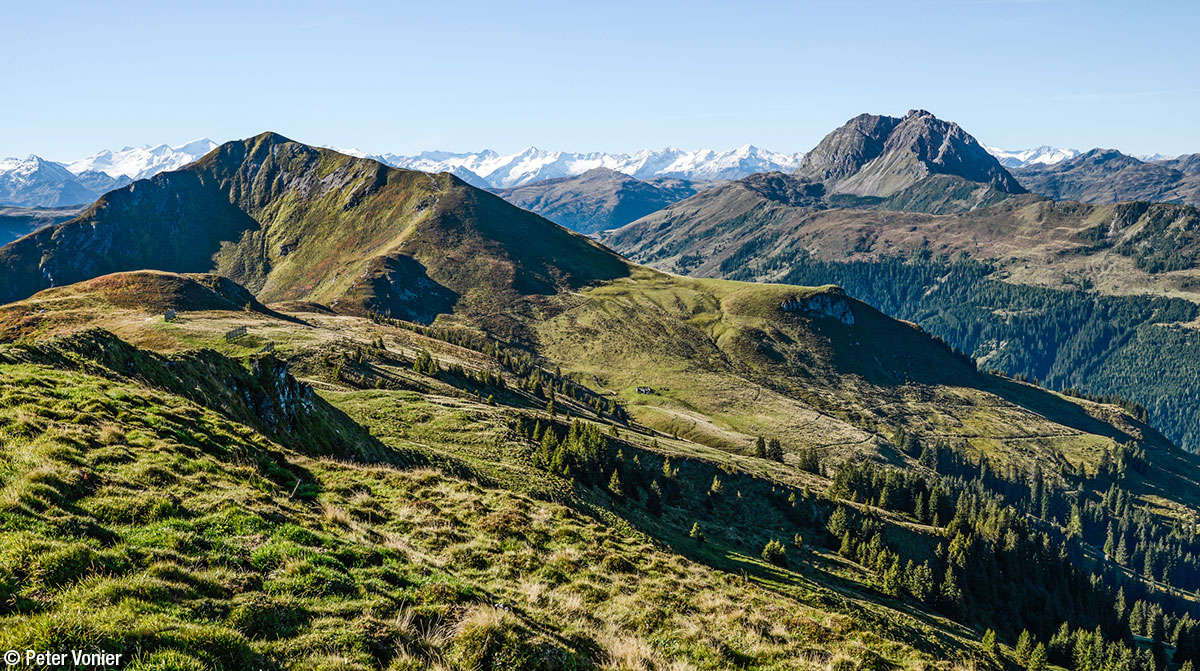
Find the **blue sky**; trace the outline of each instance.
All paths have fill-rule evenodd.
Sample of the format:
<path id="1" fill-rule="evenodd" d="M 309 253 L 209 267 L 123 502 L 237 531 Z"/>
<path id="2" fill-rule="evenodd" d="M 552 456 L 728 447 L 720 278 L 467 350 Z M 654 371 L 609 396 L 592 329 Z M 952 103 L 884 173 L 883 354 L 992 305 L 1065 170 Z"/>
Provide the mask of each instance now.
<path id="1" fill-rule="evenodd" d="M 1200 152 L 1200 57 L 1195 45 L 1200 3 L 1006 0 L 849 0 L 838 2 L 424 2 L 351 2 L 6 2 L 0 16 L 0 156 L 40 155 L 61 161 L 109 148 L 210 137 L 219 142 L 271 129 L 305 142 L 403 154 L 427 149 L 512 151 L 530 145 L 551 149 L 621 151 L 667 146 L 726 149 L 748 143 L 779 151 L 806 151 L 837 125 L 862 111 L 898 115 L 919 106 L 960 124 L 984 143 L 1013 149 L 1033 146 L 1114 147 L 1130 153 Z"/>

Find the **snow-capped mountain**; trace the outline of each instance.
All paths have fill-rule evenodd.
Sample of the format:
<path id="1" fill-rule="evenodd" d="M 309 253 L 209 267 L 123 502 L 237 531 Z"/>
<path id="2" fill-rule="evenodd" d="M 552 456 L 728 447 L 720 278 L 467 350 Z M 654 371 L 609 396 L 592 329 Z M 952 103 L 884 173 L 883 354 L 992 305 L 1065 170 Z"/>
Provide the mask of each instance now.
<path id="1" fill-rule="evenodd" d="M 94 200 L 101 194 L 124 185 L 131 181 L 126 177 L 114 177 L 93 171 L 84 171 L 77 175 L 68 170 L 63 164 L 43 159 L 34 154 L 25 159 L 0 159 L 0 204 L 30 207 L 53 207 L 85 204 Z"/>
<path id="2" fill-rule="evenodd" d="M 404 156 L 392 154 L 370 155 L 376 159 L 395 167 L 432 172 L 452 172 L 469 182 L 476 183 L 472 177 L 493 188 L 506 188 L 550 179 L 580 175 L 595 168 L 604 168 L 642 179 L 673 177 L 695 180 L 737 179 L 755 173 L 771 171 L 791 172 L 797 168 L 803 155 L 772 152 L 748 145 L 729 151 L 698 150 L 688 151 L 671 148 L 659 150 L 643 150 L 633 154 L 595 152 L 581 153 L 542 150 L 532 147 L 513 154 L 502 154 L 489 150 L 473 153 L 457 153 L 429 151 L 413 156 Z"/>
<path id="3" fill-rule="evenodd" d="M 103 151 L 85 158 L 65 163 L 51 161 L 32 155 L 25 159 L 0 159 L 0 204 L 30 207 L 54 207 L 86 204 L 95 200 L 101 195 L 135 180 L 147 178 L 164 171 L 177 169 L 199 158 L 218 145 L 210 139 L 202 139 L 173 147 L 163 144 L 155 146 L 147 145 L 139 148 L 127 147 L 119 151 Z"/>
<path id="4" fill-rule="evenodd" d="M 1134 154 L 1133 156 L 1143 162 L 1155 162 L 1168 160 L 1176 157 L 1170 156 L 1159 153 L 1153 153 L 1149 154 Z"/>
<path id="5" fill-rule="evenodd" d="M 1005 150 L 994 147 L 984 146 L 985 150 L 994 157 L 1006 168 L 1018 168 L 1033 165 L 1050 165 L 1079 156 L 1081 151 L 1071 148 L 1057 148 L 1044 145 L 1033 149 L 1013 150 Z"/>
<path id="6" fill-rule="evenodd" d="M 127 147 L 119 151 L 106 150 L 85 158 L 69 162 L 65 166 L 73 173 L 78 174 L 89 171 L 102 172 L 112 177 L 127 177 L 134 180 L 146 178 L 163 171 L 175 170 L 196 160 L 217 146 L 212 140 L 205 138 L 174 147 L 163 144 L 155 146 L 146 145 L 137 148 Z"/>

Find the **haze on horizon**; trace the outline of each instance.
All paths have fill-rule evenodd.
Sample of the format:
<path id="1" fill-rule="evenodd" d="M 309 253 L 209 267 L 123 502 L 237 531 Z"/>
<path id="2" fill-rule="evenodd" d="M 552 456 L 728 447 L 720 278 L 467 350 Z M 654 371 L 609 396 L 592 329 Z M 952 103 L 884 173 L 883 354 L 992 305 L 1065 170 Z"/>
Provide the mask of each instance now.
<path id="1" fill-rule="evenodd" d="M 531 145 L 547 149 L 624 152 L 664 147 L 729 149 L 748 143 L 780 152 L 807 151 L 826 133 L 860 112 L 897 115 L 918 107 L 959 123 L 985 144 L 1014 150 L 1038 145 L 1115 148 L 1130 154 L 1199 152 L 1200 58 L 1190 46 L 1200 7 L 1191 3 L 1054 0 L 860 0 L 843 2 L 709 4 L 613 2 L 599 8 L 541 1 L 508 6 L 466 1 L 449 10 L 439 3 L 301 2 L 269 7 L 240 3 L 130 3 L 117 10 L 79 1 L 49 7 L 31 2 L 7 7 L 1 84 L 11 104 L 0 107 L 0 156 L 38 155 L 61 161 L 108 149 L 210 137 L 218 142 L 273 130 L 307 143 L 407 154 L 428 150 L 512 152 Z"/>

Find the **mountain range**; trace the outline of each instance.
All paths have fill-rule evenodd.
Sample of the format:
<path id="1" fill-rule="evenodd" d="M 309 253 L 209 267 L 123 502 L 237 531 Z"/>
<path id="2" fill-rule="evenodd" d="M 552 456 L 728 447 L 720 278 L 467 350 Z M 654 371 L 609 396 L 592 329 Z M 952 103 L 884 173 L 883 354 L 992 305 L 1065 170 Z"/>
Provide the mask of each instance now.
<path id="1" fill-rule="evenodd" d="M 154 146 L 128 147 L 118 151 L 105 150 L 82 159 L 71 161 L 65 164 L 72 173 L 79 174 L 90 171 L 104 173 L 115 178 L 126 177 L 132 180 L 148 178 L 160 172 L 178 169 L 204 155 L 217 146 L 212 140 L 204 138 L 173 147 L 163 144 Z"/>
<path id="2" fill-rule="evenodd" d="M 408 156 L 389 154 L 371 156 L 390 166 L 429 172 L 451 172 L 470 183 L 472 175 L 493 188 L 511 188 L 542 180 L 576 176 L 597 168 L 603 168 L 644 180 L 660 177 L 667 177 L 691 180 L 723 180 L 740 178 L 755 173 L 773 171 L 791 171 L 798 166 L 802 155 L 771 152 L 748 144 L 730 151 L 698 150 L 686 151 L 673 148 L 658 150 L 643 150 L 633 154 L 595 152 L 583 153 L 543 150 L 531 147 L 512 154 L 501 154 L 489 150 L 473 153 L 457 153 L 434 151 Z"/>
<path id="3" fill-rule="evenodd" d="M 30 156 L 24 160 L 12 158 L 0 160 L 0 204 L 33 207 L 59 207 L 85 204 L 94 201 L 100 194 L 129 183 L 129 178 L 114 178 L 104 173 L 87 171 L 77 174 L 73 173 L 62 164 L 44 160 L 36 156 Z"/>
<path id="4" fill-rule="evenodd" d="M 532 211 L 560 225 L 581 233 L 590 233 L 617 228 L 697 193 L 711 183 L 664 177 L 640 180 L 607 168 L 595 168 L 580 175 L 546 180 L 506 189 L 492 189 L 492 191 L 514 205 Z"/>
<path id="5" fill-rule="evenodd" d="M 1055 148 L 1047 145 L 1043 145 L 1032 149 L 1016 150 L 1005 150 L 985 145 L 984 149 L 994 156 L 1006 168 L 1018 168 L 1033 165 L 1051 165 L 1077 156 L 1082 152 L 1071 148 Z"/>
<path id="6" fill-rule="evenodd" d="M 64 207 L 91 203 L 102 194 L 125 185 L 134 180 L 148 177 L 165 170 L 174 170 L 199 158 L 216 146 L 211 140 L 204 139 L 173 147 L 162 145 L 137 148 L 129 147 L 117 152 L 106 150 L 86 158 L 66 163 L 49 161 L 33 155 L 23 160 L 12 158 L 0 160 L 0 205 L 35 207 Z"/>
<path id="7" fill-rule="evenodd" d="M 1054 199 L 1071 200 L 1093 203 L 1109 203 L 1134 200 L 1185 203 L 1200 206 L 1200 154 L 1185 155 L 1174 159 L 1147 162 L 1110 149 L 1095 149 L 1053 164 L 1024 167 L 1013 171 L 1017 179 L 1031 191 Z"/>
<path id="8" fill-rule="evenodd" d="M 130 668 L 553 671 L 568 669 L 1008 669 L 1097 671 L 1103 659 L 1126 671 L 1164 671 L 1200 662 L 1200 624 L 1193 618 L 1199 461 L 1146 422 L 1162 410 L 1075 389 L 1056 391 L 990 369 L 1060 350 L 1110 355 L 1110 370 L 1138 376 L 1128 325 L 1182 339 L 1198 308 L 1180 299 L 1078 303 L 1083 292 L 1005 293 L 975 311 L 980 274 L 1008 272 L 989 293 L 1086 254 L 1153 267 L 1191 254 L 1192 208 L 1170 204 L 1078 205 L 1022 193 L 1005 169 L 956 125 L 916 112 L 901 118 L 861 116 L 810 153 L 800 175 L 768 171 L 701 190 L 604 238 L 663 270 L 643 265 L 452 175 L 398 169 L 268 133 L 222 144 L 193 163 L 110 191 L 74 218 L 0 246 L 0 650 L 93 648 L 128 656 Z M 594 189 L 600 201 L 644 183 L 601 170 L 548 186 L 543 202 L 574 213 L 566 183 Z M 876 273 L 844 287 L 680 276 L 674 270 L 779 281 L 854 262 Z M 898 293 L 930 328 L 896 319 L 854 296 Z M 959 337 L 950 325 L 980 336 L 1005 355 L 971 358 L 929 330 Z M 888 209 L 899 198 L 954 212 L 938 215 Z M 987 270 L 978 259 L 1007 254 L 1022 261 Z M 943 296 L 955 309 L 916 304 Z"/>

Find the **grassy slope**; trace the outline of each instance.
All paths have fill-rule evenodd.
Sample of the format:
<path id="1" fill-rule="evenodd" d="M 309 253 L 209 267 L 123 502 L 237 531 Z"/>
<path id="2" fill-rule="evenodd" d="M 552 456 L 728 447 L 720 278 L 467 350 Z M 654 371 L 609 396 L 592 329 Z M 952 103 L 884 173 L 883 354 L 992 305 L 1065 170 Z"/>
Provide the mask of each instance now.
<path id="1" fill-rule="evenodd" d="M 572 668 L 593 658 L 607 668 L 788 668 L 826 663 L 837 657 L 877 666 L 880 655 L 907 666 L 970 654 L 960 632 L 947 624 L 817 589 L 803 574 L 820 572 L 824 559 L 786 571 L 712 545 L 691 561 L 623 525 L 610 526 L 567 506 L 535 500 L 512 490 L 475 484 L 429 469 L 332 461 L 289 447 L 186 399 L 126 380 L 13 361 L 28 357 L 29 349 L 0 351 L 0 435 L 4 436 L 0 523 L 7 541 L 0 555 L 0 590 L 9 595 L 0 618 L 0 643 L 13 648 L 99 647 L 133 657 L 131 668 L 243 668 L 262 665 L 292 668 L 463 668 L 481 660 L 484 668 L 509 668 L 501 659 L 540 659 L 546 668 Z M 370 391 L 338 397 L 349 410 L 395 404 L 386 421 L 420 425 L 422 448 L 470 457 L 482 435 L 504 444 L 500 414 L 486 407 Z M 752 582 L 734 578 L 719 566 L 748 570 Z"/>
<path id="2" fill-rule="evenodd" d="M 641 425 L 675 437 L 682 454 L 747 457 L 756 435 L 780 437 L 790 453 L 812 446 L 833 463 L 858 456 L 899 464 L 912 462 L 889 445 L 897 427 L 917 435 L 943 438 L 997 463 L 1028 469 L 1034 461 L 1091 470 L 1114 443 L 1136 440 L 1166 461 L 1182 460 L 1156 433 L 1113 408 L 1053 394 L 1030 386 L 975 372 L 916 329 L 847 298 L 857 322 L 849 326 L 830 319 L 780 315 L 778 305 L 783 299 L 829 294 L 829 290 L 682 278 L 641 269 L 631 278 L 583 290 L 550 302 L 534 333 L 540 354 L 601 394 L 616 395 Z M 108 279 L 46 292 L 0 309 L 0 332 L 6 339 L 43 337 L 97 324 L 138 345 L 167 351 L 206 346 L 231 356 L 248 356 L 269 342 L 305 376 L 342 387 L 323 360 L 326 352 L 348 352 L 383 334 L 395 359 L 377 362 L 390 386 L 429 392 L 429 386 L 403 380 L 404 366 L 420 351 L 430 351 L 444 362 L 501 372 L 489 357 L 405 330 L 349 316 L 305 312 L 289 317 L 268 311 L 181 310 L 175 323 L 163 323 L 161 313 L 123 304 L 119 281 Z M 226 343 L 222 334 L 237 326 L 248 326 L 248 336 Z M 1188 500 L 1199 499 L 1190 483 L 1176 490 Z M 160 294 L 140 285 L 143 296 Z"/>
<path id="3" fill-rule="evenodd" d="M 851 302 L 857 321 L 849 327 L 831 319 L 780 317 L 776 306 L 784 299 L 828 290 L 680 278 L 648 273 L 583 292 L 572 306 L 540 327 L 543 351 L 551 359 L 597 380 L 597 387 L 618 392 L 638 420 L 658 430 L 726 451 L 748 454 L 756 435 L 777 436 L 793 449 L 814 446 L 834 462 L 853 457 L 882 458 L 895 464 L 907 461 L 888 444 L 897 427 L 918 435 L 941 437 L 1001 464 L 1029 468 L 1034 460 L 1093 468 L 1105 449 L 1137 437 L 1165 454 L 1175 452 L 1151 430 L 1102 406 L 1059 397 L 1036 388 L 977 373 L 915 329 L 889 319 L 862 304 Z M 654 394 L 637 394 L 639 385 L 653 388 Z"/>
<path id="4" fill-rule="evenodd" d="M 428 350 L 444 363 L 503 373 L 489 356 L 400 328 L 346 315 L 215 310 L 190 302 L 169 325 L 153 310 L 122 302 L 129 279 L 175 287 L 174 296 L 194 296 L 192 284 L 172 276 L 142 274 L 59 289 L 6 308 L 5 313 L 42 316 L 5 332 L 26 341 L 99 323 L 163 352 L 205 346 L 242 358 L 269 340 L 335 406 L 381 441 L 369 452 L 376 465 L 330 460 L 300 433 L 275 438 L 229 420 L 230 408 L 203 394 L 204 409 L 164 388 L 151 389 L 119 376 L 127 354 L 107 379 L 81 373 L 77 357 L 32 356 L 47 346 L 13 349 L 5 369 L 4 471 L 5 529 L 26 550 L 0 568 L 21 607 L 0 627 L 12 645 L 55 645 L 84 640 L 142 652 L 146 666 L 171 657 L 234 668 L 261 660 L 295 668 L 458 667 L 495 641 L 508 641 L 508 654 L 588 658 L 608 668 L 820 668 L 844 658 L 864 669 L 880 668 L 883 658 L 907 668 L 975 656 L 974 633 L 879 592 L 871 573 L 820 548 L 791 551 L 790 569 L 770 566 L 755 556 L 768 538 L 821 537 L 826 503 L 799 490 L 826 488 L 825 478 L 745 455 L 753 433 L 779 435 L 792 448 L 845 434 L 881 448 L 891 418 L 908 415 L 910 428 L 943 417 L 981 451 L 992 441 L 1017 457 L 1092 461 L 1113 432 L 1140 429 L 1111 410 L 976 375 L 915 330 L 853 303 L 856 325 L 778 316 L 782 298 L 837 296 L 828 290 L 683 279 L 637 269 L 633 277 L 544 302 L 547 317 L 533 333 L 543 353 L 581 381 L 624 396 L 643 427 L 620 429 L 625 460 L 650 475 L 667 455 L 681 472 L 682 497 L 659 517 L 531 467 L 530 448 L 507 431 L 511 413 L 541 406 L 511 387 L 494 407 L 454 378 L 416 375 L 408 362 Z M 902 544 L 935 544 L 937 531 L 888 515 L 888 537 Z M 1172 515 L 1188 482 L 1154 480 Z M 1002 437 L 1009 424 L 1046 428 L 1036 441 Z M 800 522 L 777 503 L 787 490 L 799 495 Z M 698 520 L 711 540 L 699 548 L 685 533 Z M 594 420 L 587 407 L 564 399 L 559 411 Z M 713 503 L 706 491 L 715 476 L 726 482 L 726 495 Z M 249 326 L 249 336 L 225 343 L 223 333 L 236 324 Z M 831 456 L 885 455 L 861 446 L 857 452 L 826 447 Z M 88 531 L 64 533 L 62 517 Z M 1032 412 L 1000 400 L 1018 397 Z M 638 396 L 642 383 L 658 393 Z"/>

